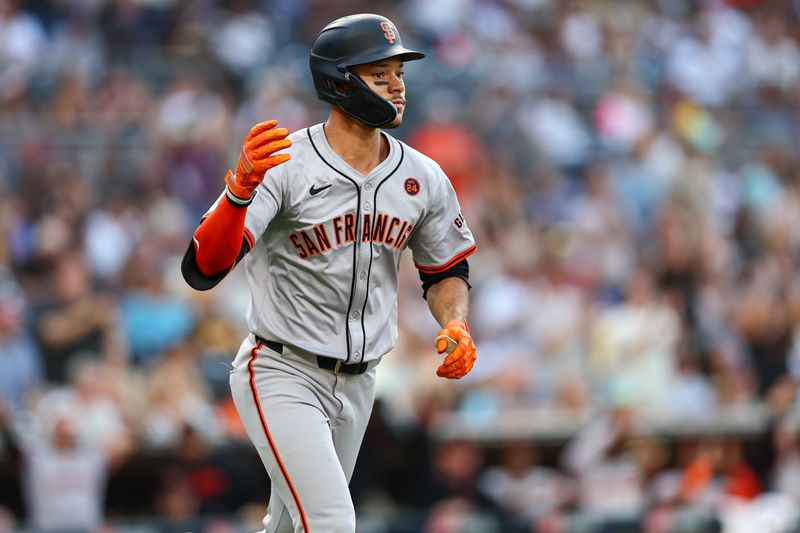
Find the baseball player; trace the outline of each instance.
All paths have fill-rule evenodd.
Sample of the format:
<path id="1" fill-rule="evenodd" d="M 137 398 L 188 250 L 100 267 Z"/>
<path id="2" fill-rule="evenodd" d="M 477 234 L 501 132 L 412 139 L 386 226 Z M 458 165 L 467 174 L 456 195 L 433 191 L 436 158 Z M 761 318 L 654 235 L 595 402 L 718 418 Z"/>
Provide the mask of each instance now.
<path id="1" fill-rule="evenodd" d="M 348 486 L 373 403 L 376 364 L 396 343 L 398 274 L 402 251 L 410 247 L 432 315 L 443 327 L 434 343 L 439 354 L 448 353 L 436 371 L 439 376 L 458 380 L 472 369 L 477 353 L 466 322 L 468 302 L 468 258 L 476 248 L 449 180 L 436 163 L 380 130 L 400 126 L 406 104 L 403 62 L 424 58 L 424 54 L 404 48 L 394 23 L 379 15 L 361 14 L 337 19 L 322 30 L 311 49 L 310 64 L 316 93 L 332 106 L 327 121 L 290 134 L 271 120 L 255 125 L 246 136 L 235 172 L 227 171 L 225 189 L 200 223 L 181 265 L 186 282 L 200 291 L 213 287 L 242 260 L 251 292 L 248 325 L 250 331 L 234 361 L 229 383 L 238 412 L 270 476 L 272 491 L 264 523 L 266 532 L 355 532 L 355 513 Z"/>

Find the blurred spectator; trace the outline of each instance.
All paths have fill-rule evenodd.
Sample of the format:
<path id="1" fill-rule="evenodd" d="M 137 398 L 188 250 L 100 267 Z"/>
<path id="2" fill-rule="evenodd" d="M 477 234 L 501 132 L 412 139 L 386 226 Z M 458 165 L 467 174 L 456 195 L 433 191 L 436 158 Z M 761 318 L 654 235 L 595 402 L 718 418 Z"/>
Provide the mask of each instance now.
<path id="1" fill-rule="evenodd" d="M 42 386 L 42 368 L 39 350 L 27 328 L 27 303 L 22 289 L 8 273 L 0 270 L 0 411 L 5 410 L 19 412 L 30 405 L 31 396 Z"/>
<path id="2" fill-rule="evenodd" d="M 148 369 L 146 382 L 145 411 L 142 420 L 142 441 L 146 446 L 156 449 L 168 449 L 178 444 L 187 425 L 201 437 L 215 443 L 221 435 L 221 429 L 211 402 L 211 396 L 203 379 L 196 357 L 185 344 L 179 344 L 170 348 Z"/>
<path id="3" fill-rule="evenodd" d="M 49 58 L 50 68 L 63 75 L 74 79 L 77 84 L 88 85 L 100 77 L 104 69 L 107 54 L 102 42 L 103 34 L 97 23 L 98 10 L 101 2 L 72 2 L 62 8 L 68 10 L 71 16 L 57 19 L 51 32 L 53 55 Z"/>
<path id="4" fill-rule="evenodd" d="M 47 44 L 47 37 L 39 20 L 23 9 L 24 2 L 20 0 L 1 0 L 0 5 L 0 109 L 7 108 L 13 109 L 18 102 L 30 88 L 30 83 L 33 79 L 40 59 L 45 52 Z"/>
<path id="5" fill-rule="evenodd" d="M 133 253 L 131 260 L 126 267 L 124 278 L 125 293 L 120 300 L 120 317 L 129 345 L 131 355 L 134 361 L 138 363 L 157 361 L 164 350 L 175 346 L 186 339 L 192 330 L 195 321 L 194 314 L 184 297 L 171 292 L 164 279 L 166 273 L 160 270 L 164 268 L 152 244 L 142 244 Z"/>
<path id="6" fill-rule="evenodd" d="M 30 523 L 36 530 L 45 532 L 82 531 L 94 530 L 104 523 L 104 511 L 103 506 L 108 468 L 107 458 L 102 450 L 91 442 L 81 439 L 75 426 L 81 414 L 70 404 L 52 403 L 39 420 L 41 424 L 39 433 L 32 427 L 21 428 L 15 435 L 23 466 L 23 478 L 25 499 Z"/>
<path id="7" fill-rule="evenodd" d="M 757 500 L 762 491 L 762 485 L 756 473 L 744 458 L 742 441 L 735 438 L 712 438 L 701 441 L 696 448 L 694 456 L 683 470 L 679 500 L 690 508 L 718 514 L 724 525 L 724 531 L 744 531 L 748 529 L 730 529 L 751 522 L 754 514 L 759 514 Z M 772 531 L 782 531 L 786 529 L 776 528 Z M 773 512 L 778 510 L 773 506 Z M 743 510 L 749 507 L 748 511 Z"/>
<path id="8" fill-rule="evenodd" d="M 171 196 L 164 201 L 179 200 L 198 218 L 205 212 L 209 198 L 215 197 L 218 192 L 218 175 L 223 169 L 223 148 L 231 113 L 221 96 L 210 89 L 207 82 L 197 75 L 185 75 L 176 78 L 159 104 L 155 118 L 156 137 L 162 148 L 162 167 L 159 172 L 164 187 Z"/>
<path id="9" fill-rule="evenodd" d="M 523 326 L 529 336 L 529 342 L 535 349 L 531 362 L 533 366 L 531 382 L 533 395 L 537 404 L 560 406 L 575 409 L 586 407 L 591 386 L 587 371 L 587 349 L 582 336 L 589 324 L 585 295 L 578 282 L 568 274 L 559 259 L 548 254 L 540 260 L 538 273 L 527 283 L 532 290 L 528 305 L 535 305 L 537 312 L 530 310 L 522 315 L 530 318 Z"/>
<path id="10" fill-rule="evenodd" d="M 669 386 L 669 390 L 666 394 L 670 401 L 664 408 L 673 414 L 693 418 L 697 417 L 708 418 L 712 416 L 717 402 L 716 392 L 709 380 L 699 367 L 697 360 L 691 354 L 681 353 L 677 360 L 674 379 Z"/>
<path id="11" fill-rule="evenodd" d="M 789 496 L 800 505 L 800 425 L 798 425 L 798 417 L 795 412 L 784 416 L 776 421 L 772 434 L 772 447 L 774 451 L 774 458 L 768 478 L 770 489 Z"/>
<path id="12" fill-rule="evenodd" d="M 689 501 L 701 505 L 712 505 L 719 503 L 714 500 L 722 494 L 727 494 L 745 499 L 753 499 L 761 492 L 761 485 L 756 475 L 745 461 L 742 452 L 742 442 L 732 439 L 710 439 L 706 442 L 700 444 L 696 457 L 685 469 L 682 490 L 682 496 Z"/>
<path id="13" fill-rule="evenodd" d="M 765 494 L 751 501 L 744 502 L 738 501 L 732 502 L 720 512 L 720 522 L 725 533 L 746 533 L 750 531 L 759 531 L 779 533 L 795 530 L 800 516 L 797 506 L 789 497 L 779 494 Z"/>
<path id="14" fill-rule="evenodd" d="M 502 447 L 499 465 L 488 467 L 480 476 L 480 485 L 485 493 L 493 500 L 496 506 L 508 514 L 533 525 L 538 521 L 553 521 L 556 516 L 564 516 L 567 509 L 575 500 L 575 486 L 572 480 L 555 469 L 539 463 L 537 450 L 529 443 L 521 442 L 508 442 Z"/>
<path id="15" fill-rule="evenodd" d="M 243 335 L 242 327 L 220 312 L 219 305 L 208 293 L 197 293 L 193 295 L 192 305 L 195 311 L 196 324 L 189 340 L 189 346 L 196 359 L 204 381 L 208 386 L 214 398 L 223 401 L 230 399 L 228 379 L 231 368 L 230 357 L 237 352 Z M 237 427 L 243 429 L 240 423 L 236 423 Z"/>
<path id="16" fill-rule="evenodd" d="M 210 43 L 214 53 L 229 70 L 240 78 L 247 79 L 259 73 L 267 63 L 270 58 L 275 47 L 275 31 L 269 18 L 256 9 L 257 2 L 250 0 L 234 0 L 226 4 L 226 8 L 219 13 L 221 19 L 211 34 Z"/>
<path id="17" fill-rule="evenodd" d="M 34 423 L 40 424 L 42 432 L 48 430 L 53 423 L 50 412 L 59 413 L 71 417 L 69 424 L 74 437 L 82 444 L 98 450 L 116 464 L 121 461 L 131 452 L 133 443 L 130 424 L 131 420 L 130 391 L 127 383 L 118 379 L 114 374 L 114 370 L 108 363 L 100 361 L 93 354 L 79 353 L 71 362 L 68 370 L 69 380 L 66 386 L 51 389 L 39 398 L 34 407 Z"/>
<path id="18" fill-rule="evenodd" d="M 261 474 L 255 469 L 248 469 L 240 455 L 214 453 L 212 443 L 190 425 L 183 425 L 170 466 L 164 474 L 164 484 L 168 485 L 171 480 L 181 479 L 186 481 L 192 494 L 190 500 L 197 503 L 193 514 L 204 516 L 230 514 L 239 510 L 242 503 L 258 501 L 259 491 L 268 490 Z"/>
<path id="19" fill-rule="evenodd" d="M 488 413 L 492 416 L 502 409 L 527 404 L 532 394 L 540 394 L 542 398 L 554 398 L 552 391 L 558 384 L 546 383 L 547 389 L 539 390 L 535 387 L 534 378 L 539 370 L 535 365 L 532 334 L 536 325 L 526 323 L 530 316 L 530 306 L 533 302 L 534 291 L 525 282 L 525 278 L 519 275 L 496 275 L 473 294 L 474 311 L 471 320 L 477 335 L 483 340 L 481 349 L 487 364 L 475 369 L 476 373 L 469 379 L 487 384 L 485 388 L 466 392 L 466 401 L 473 395 L 478 397 L 471 405 L 483 413 Z M 477 413 L 467 412 L 467 416 L 475 423 Z M 465 401 L 463 406 L 469 406 L 471 402 Z M 571 302 L 565 300 L 565 306 Z"/>
<path id="20" fill-rule="evenodd" d="M 504 530 L 497 519 L 471 506 L 467 501 L 456 499 L 448 499 L 436 503 L 428 514 L 422 529 L 423 533 L 458 533 L 475 530 L 485 533 L 498 533 Z"/>
<path id="21" fill-rule="evenodd" d="M 0 505 L 0 530 L 7 531 L 12 531 L 16 528 L 17 524 L 15 518 L 12 513 L 5 508 Z"/>
<path id="22" fill-rule="evenodd" d="M 295 66 L 280 69 L 264 71 L 260 79 L 255 83 L 256 87 L 253 94 L 244 99 L 236 112 L 235 123 L 235 131 L 245 133 L 250 129 L 253 117 L 269 116 L 274 118 L 291 131 L 295 131 L 310 123 L 313 119 L 307 100 L 311 96 L 303 85 L 305 73 Z"/>
<path id="23" fill-rule="evenodd" d="M 125 359 L 125 352 L 122 342 L 116 301 L 110 296 L 93 288 L 91 276 L 83 255 L 76 251 L 70 251 L 59 255 L 50 275 L 50 286 L 49 299 L 41 304 L 36 311 L 35 332 L 41 345 L 45 378 L 52 383 L 61 384 L 65 383 L 67 376 L 66 370 L 73 356 L 79 352 L 95 354 L 99 357 L 120 360 Z"/>
<path id="24" fill-rule="evenodd" d="M 139 218 L 140 214 L 132 205 L 131 201 L 125 197 L 109 198 L 103 208 L 99 208 L 87 217 L 84 227 L 84 254 L 93 272 L 98 278 L 107 282 L 117 280 L 134 249 L 135 243 L 140 237 L 143 229 Z"/>
<path id="25" fill-rule="evenodd" d="M 676 89 L 700 104 L 716 106 L 726 103 L 736 95 L 737 90 L 742 86 L 736 80 L 743 68 L 743 46 L 747 41 L 750 31 L 750 22 L 737 11 L 718 5 L 700 12 L 696 18 L 692 20 L 689 29 L 674 42 L 667 58 L 669 79 Z"/>
<path id="26" fill-rule="evenodd" d="M 668 406 L 670 399 L 667 395 L 676 375 L 678 342 L 680 331 L 680 323 L 674 309 L 665 302 L 657 292 L 652 273 L 640 268 L 630 279 L 625 291 L 625 300 L 619 305 L 611 306 L 599 312 L 592 330 L 593 339 L 591 361 L 595 377 L 602 384 L 609 399 L 631 404 L 641 409 L 656 409 Z"/>
<path id="27" fill-rule="evenodd" d="M 141 2 L 133 0 L 114 0 L 105 4 L 100 15 L 102 24 L 105 29 L 105 40 L 111 51 L 120 53 L 141 47 L 158 45 L 165 27 L 167 8 L 175 2 L 168 0 L 157 2 Z"/>
<path id="28" fill-rule="evenodd" d="M 476 182 L 479 176 L 487 171 L 485 149 L 480 138 L 459 119 L 463 104 L 457 92 L 443 89 L 438 89 L 426 95 L 425 106 L 425 115 L 429 119 L 412 132 L 408 140 L 409 144 L 424 154 L 438 162 L 445 173 L 452 182 L 463 208 L 469 208 L 476 199 Z"/>
<path id="29" fill-rule="evenodd" d="M 651 231 L 666 196 L 685 164 L 685 153 L 683 147 L 671 133 L 663 130 L 652 130 L 649 135 L 645 135 L 633 146 L 629 157 L 613 158 L 607 163 L 613 188 L 621 213 L 634 236 L 641 236 Z M 647 249 L 649 243 L 641 242 L 641 246 Z"/>
<path id="30" fill-rule="evenodd" d="M 797 322 L 799 300 L 795 288 L 787 285 L 787 276 L 791 276 L 792 263 L 786 258 L 772 256 L 758 263 L 741 281 L 738 304 L 732 311 L 733 322 L 745 340 L 755 370 L 759 395 L 766 397 L 791 378 L 788 374 L 788 358 L 790 351 L 794 326 Z"/>
<path id="31" fill-rule="evenodd" d="M 478 482 L 478 473 L 483 461 L 482 453 L 473 442 L 464 441 L 437 444 L 431 451 L 430 468 L 427 479 L 420 480 L 412 499 L 413 503 L 430 511 L 427 517 L 425 530 L 431 533 L 457 531 L 472 517 L 487 515 L 480 520 L 486 520 L 498 530 L 503 513 L 487 495 Z"/>
<path id="32" fill-rule="evenodd" d="M 541 154 L 546 163 L 572 168 L 581 166 L 587 161 L 592 145 L 592 139 L 585 120 L 577 111 L 567 95 L 553 91 L 550 95 L 540 98 L 529 98 L 521 104 L 517 118 L 518 126 L 534 150 Z"/>
<path id="33" fill-rule="evenodd" d="M 633 273 L 637 259 L 631 230 L 618 205 L 619 201 L 613 187 L 613 177 L 610 173 L 610 167 L 601 162 L 596 162 L 587 166 L 584 187 L 584 194 L 574 199 L 569 207 L 569 221 L 574 232 L 575 243 L 565 245 L 566 265 L 573 275 L 596 287 L 603 297 L 619 291 Z"/>
<path id="34" fill-rule="evenodd" d="M 626 524 L 630 521 L 636 521 L 645 504 L 645 472 L 631 448 L 633 413 L 631 407 L 619 406 L 608 415 L 601 416 L 581 429 L 566 446 L 561 457 L 561 463 L 568 473 L 576 478 L 578 487 L 577 501 L 579 508 L 605 520 L 617 520 Z"/>
<path id="35" fill-rule="evenodd" d="M 767 12 L 755 18 L 755 34 L 748 44 L 746 60 L 749 72 L 756 84 L 776 88 L 783 91 L 789 91 L 796 87 L 800 77 L 800 49 L 795 41 L 788 35 L 787 21 L 776 13 Z"/>
<path id="36" fill-rule="evenodd" d="M 695 459 L 700 443 L 700 438 L 692 436 L 685 436 L 675 440 L 672 460 L 657 471 L 653 472 L 647 488 L 647 495 L 649 508 L 643 522 L 643 530 L 649 533 L 665 533 L 681 527 L 681 513 L 685 510 L 682 495 L 684 483 L 684 473 L 687 468 Z M 699 521 L 711 524 L 706 529 L 710 531 L 717 531 L 714 511 L 707 508 L 703 509 L 693 506 L 687 511 Z M 702 530 L 698 525 L 697 529 Z"/>
<path id="37" fill-rule="evenodd" d="M 642 89 L 631 82 L 622 84 L 600 98 L 593 112 L 593 116 L 595 127 L 602 141 L 613 151 L 623 150 L 629 151 L 650 134 L 655 122 L 654 111 Z"/>

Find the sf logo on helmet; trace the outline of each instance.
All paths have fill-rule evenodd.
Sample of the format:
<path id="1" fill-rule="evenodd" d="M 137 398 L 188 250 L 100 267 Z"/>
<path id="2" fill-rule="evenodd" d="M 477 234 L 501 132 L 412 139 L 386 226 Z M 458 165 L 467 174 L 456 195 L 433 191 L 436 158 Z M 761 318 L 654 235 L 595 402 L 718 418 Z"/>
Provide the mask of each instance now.
<path id="1" fill-rule="evenodd" d="M 396 39 L 396 34 L 393 27 L 389 21 L 380 22 L 380 26 L 383 31 L 384 36 L 391 45 Z"/>

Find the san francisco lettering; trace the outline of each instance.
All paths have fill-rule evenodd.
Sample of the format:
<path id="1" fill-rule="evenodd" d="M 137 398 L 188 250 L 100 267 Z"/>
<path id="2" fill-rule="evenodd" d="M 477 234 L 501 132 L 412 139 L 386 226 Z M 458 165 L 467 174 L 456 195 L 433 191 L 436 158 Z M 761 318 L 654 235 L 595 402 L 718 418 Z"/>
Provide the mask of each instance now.
<path id="1" fill-rule="evenodd" d="M 379 213 L 374 217 L 369 213 L 364 213 L 360 225 L 356 228 L 356 218 L 354 214 L 348 213 L 311 227 L 289 234 L 290 241 L 297 251 L 299 258 L 308 259 L 320 254 L 326 253 L 340 246 L 350 243 L 355 242 L 357 233 L 360 242 L 370 242 L 383 245 L 399 250 L 404 249 L 414 226 L 410 222 L 386 213 Z"/>

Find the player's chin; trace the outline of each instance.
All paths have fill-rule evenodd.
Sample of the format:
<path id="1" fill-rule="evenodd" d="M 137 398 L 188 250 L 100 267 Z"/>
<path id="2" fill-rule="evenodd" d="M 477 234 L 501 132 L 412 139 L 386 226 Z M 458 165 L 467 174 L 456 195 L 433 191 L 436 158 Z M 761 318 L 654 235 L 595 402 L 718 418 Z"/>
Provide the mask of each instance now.
<path id="1" fill-rule="evenodd" d="M 386 129 L 391 129 L 399 127 L 402 123 L 403 119 L 403 117 L 402 113 L 398 113 L 394 120 L 393 120 L 389 123 L 386 125 L 382 127 Z"/>

